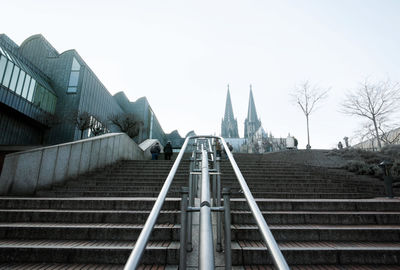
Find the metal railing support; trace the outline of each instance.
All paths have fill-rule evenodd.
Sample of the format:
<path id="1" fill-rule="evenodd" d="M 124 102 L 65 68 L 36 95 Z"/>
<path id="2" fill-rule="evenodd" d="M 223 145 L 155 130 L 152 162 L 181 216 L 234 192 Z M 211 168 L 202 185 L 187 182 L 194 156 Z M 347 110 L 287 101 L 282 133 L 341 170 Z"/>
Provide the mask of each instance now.
<path id="1" fill-rule="evenodd" d="M 182 196 L 181 201 L 181 218 L 180 239 L 180 265 L 179 269 L 186 269 L 186 248 L 185 244 L 187 243 L 187 232 L 188 226 L 187 221 L 188 212 L 187 214 L 188 202 L 188 197 L 189 189 L 186 187 L 182 187 L 181 192 Z"/>
<path id="2" fill-rule="evenodd" d="M 200 245 L 199 260 L 199 269 L 204 270 L 213 270 L 215 265 L 214 260 L 214 254 L 213 237 L 211 215 L 210 192 L 209 172 L 208 165 L 208 158 L 207 153 L 204 149 L 202 152 L 202 179 L 201 183 L 200 218 L 200 237 L 199 241 Z"/>
<path id="3" fill-rule="evenodd" d="M 193 172 L 194 164 L 194 159 L 195 158 L 191 157 L 190 161 L 190 165 L 189 184 L 189 204 L 188 202 L 189 207 L 194 207 L 195 189 L 194 185 L 195 177 L 191 172 Z M 193 248 L 192 247 L 192 229 L 193 219 L 193 215 L 190 211 L 188 214 L 188 218 L 187 237 L 187 244 L 186 251 L 191 252 Z"/>
<path id="4" fill-rule="evenodd" d="M 219 173 L 220 171 L 220 158 L 216 156 L 215 167 L 217 173 L 216 178 L 216 207 L 220 207 L 221 205 L 221 178 Z M 222 242 L 222 226 L 221 213 L 217 211 L 217 225 L 216 223 L 217 229 L 217 244 L 216 249 L 219 253 L 223 251 Z"/>
<path id="5" fill-rule="evenodd" d="M 224 217 L 225 223 L 224 221 L 225 227 L 224 231 L 225 233 L 225 268 L 226 270 L 230 270 L 232 268 L 231 241 L 231 224 L 230 203 L 230 188 L 224 188 L 222 194 L 223 192 L 224 202 Z"/>

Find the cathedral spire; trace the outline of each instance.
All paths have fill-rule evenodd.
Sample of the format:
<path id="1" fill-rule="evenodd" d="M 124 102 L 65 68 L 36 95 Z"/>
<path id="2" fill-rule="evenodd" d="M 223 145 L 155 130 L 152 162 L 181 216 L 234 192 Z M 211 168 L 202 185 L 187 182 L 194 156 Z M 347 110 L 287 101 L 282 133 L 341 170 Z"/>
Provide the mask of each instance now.
<path id="1" fill-rule="evenodd" d="M 234 116 L 233 111 L 231 99 L 230 95 L 229 84 L 227 86 L 227 94 L 225 110 L 224 118 L 227 119 L 233 119 L 234 121 Z"/>
<path id="2" fill-rule="evenodd" d="M 254 100 L 252 90 L 252 85 L 250 85 L 249 103 L 248 106 L 248 113 L 247 117 L 245 121 L 245 130 L 244 132 L 245 138 L 249 138 L 251 139 L 255 132 L 259 129 L 261 125 L 261 121 L 258 118 L 257 114 Z"/>
<path id="3" fill-rule="evenodd" d="M 250 122 L 254 122 L 258 121 L 258 119 L 255 104 L 252 91 L 252 86 L 250 83 L 250 93 L 249 97 L 248 112 L 247 118 Z"/>
<path id="4" fill-rule="evenodd" d="M 221 136 L 225 138 L 237 138 L 239 137 L 238 132 L 237 122 L 235 118 L 234 117 L 231 99 L 230 94 L 229 85 L 228 83 L 227 90 L 227 94 L 225 110 L 224 118 L 223 118 L 221 126 Z"/>

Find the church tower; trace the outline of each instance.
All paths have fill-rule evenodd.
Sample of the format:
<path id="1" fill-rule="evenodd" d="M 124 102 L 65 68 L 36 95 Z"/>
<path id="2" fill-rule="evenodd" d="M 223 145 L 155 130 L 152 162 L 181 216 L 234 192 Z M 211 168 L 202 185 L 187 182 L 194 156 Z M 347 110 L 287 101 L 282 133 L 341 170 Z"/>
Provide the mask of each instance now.
<path id="1" fill-rule="evenodd" d="M 238 130 L 237 121 L 234 117 L 231 100 L 229 88 L 229 84 L 228 87 L 226 102 L 225 113 L 223 120 L 222 118 L 221 131 L 221 136 L 225 138 L 239 138 Z"/>
<path id="2" fill-rule="evenodd" d="M 258 119 L 252 91 L 252 87 L 250 84 L 250 92 L 248 109 L 248 113 L 247 117 L 245 121 L 244 132 L 244 138 L 249 139 L 251 139 L 256 131 L 260 128 L 262 122 Z"/>

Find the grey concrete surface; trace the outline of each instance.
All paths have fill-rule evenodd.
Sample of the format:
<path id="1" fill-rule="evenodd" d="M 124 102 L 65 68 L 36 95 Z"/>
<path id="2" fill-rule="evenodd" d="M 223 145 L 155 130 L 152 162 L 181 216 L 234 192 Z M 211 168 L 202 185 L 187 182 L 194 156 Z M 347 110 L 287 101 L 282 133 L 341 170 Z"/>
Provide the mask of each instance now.
<path id="1" fill-rule="evenodd" d="M 0 194 L 4 195 L 9 194 L 33 194 L 38 189 L 49 187 L 55 184 L 61 184 L 67 179 L 76 177 L 80 174 L 85 173 L 110 164 L 119 160 L 130 160 L 135 159 L 140 160 L 144 159 L 144 151 L 131 139 L 125 133 L 110 133 L 104 135 L 69 143 L 34 149 L 28 151 L 13 153 L 6 156 L 2 172 L 0 178 Z"/>

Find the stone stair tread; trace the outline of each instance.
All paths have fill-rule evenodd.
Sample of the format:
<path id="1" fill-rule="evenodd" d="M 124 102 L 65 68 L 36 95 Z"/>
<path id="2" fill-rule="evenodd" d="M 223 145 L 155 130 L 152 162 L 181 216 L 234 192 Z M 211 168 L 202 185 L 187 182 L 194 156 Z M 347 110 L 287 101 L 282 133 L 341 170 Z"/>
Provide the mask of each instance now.
<path id="1" fill-rule="evenodd" d="M 396 265 L 290 265 L 291 270 L 400 270 L 400 266 Z M 271 265 L 246 265 L 242 267 L 232 267 L 233 270 L 269 270 L 273 270 L 277 269 L 275 268 Z"/>
<path id="2" fill-rule="evenodd" d="M 400 215 L 400 211 L 383 211 L 385 212 L 379 211 L 348 211 L 305 211 L 301 210 L 299 211 L 293 210 L 291 211 L 261 211 L 262 214 L 289 214 L 293 215 L 300 214 L 320 214 L 327 215 L 325 214 L 344 215 L 354 214 L 361 215 Z M 241 210 L 232 210 L 231 213 L 234 214 L 251 214 L 251 211 Z"/>
<path id="3" fill-rule="evenodd" d="M 120 228 L 122 229 L 135 228 L 141 229 L 145 226 L 142 224 L 134 224 L 126 223 L 128 224 L 118 223 L 61 223 L 57 223 L 51 222 L 53 223 L 37 222 L 24 222 L 6 223 L 2 222 L 4 223 L 0 223 L 0 228 L 4 227 L 23 228 L 35 227 L 46 228 Z M 153 228 L 176 228 L 174 227 L 180 228 L 180 225 L 168 223 L 166 224 L 156 224 Z"/>
<path id="4" fill-rule="evenodd" d="M 343 242 L 321 241 L 308 241 L 304 242 L 294 241 L 290 241 L 284 242 L 277 243 L 282 251 L 287 250 L 314 250 L 312 249 L 319 250 L 396 250 L 400 251 L 400 243 L 394 242 Z M 262 241 L 254 241 L 240 240 L 237 241 L 238 245 L 232 245 L 233 249 L 238 247 L 244 249 L 250 249 L 254 248 L 259 249 L 267 249 L 265 243 Z"/>
<path id="5" fill-rule="evenodd" d="M 271 225 L 268 227 L 272 230 L 276 229 L 299 230 L 297 229 L 306 230 L 368 230 L 400 230 L 400 225 L 331 225 L 309 224 L 296 224 L 294 225 Z M 235 224 L 230 227 L 235 229 L 258 230 L 258 226 L 254 224 Z"/>
<path id="6" fill-rule="evenodd" d="M 87 249 L 131 249 L 134 247 L 135 241 L 105 241 L 95 240 L 91 241 L 87 240 L 49 240 L 45 239 L 41 240 L 24 240 L 4 239 L 0 239 L 0 249 L 9 248 L 50 248 L 52 249 L 57 248 L 59 249 L 64 248 Z M 177 247 L 179 248 L 179 242 L 169 241 L 149 241 L 146 247 L 147 248 L 153 249 Z"/>
<path id="7" fill-rule="evenodd" d="M 0 263 L 0 270 L 124 270 L 124 264 L 90 264 L 68 263 Z M 136 269 L 141 270 L 174 270 L 179 267 L 171 265 L 165 266 L 167 265 L 160 265 L 154 264 L 152 265 L 141 265 Z"/>
<path id="8" fill-rule="evenodd" d="M 72 209 L 0 209 L 0 213 L 5 212 L 18 212 L 39 213 L 90 213 L 103 213 L 122 214 L 126 214 L 145 213 L 150 213 L 151 209 L 147 210 L 92 210 L 80 209 L 76 210 Z M 161 210 L 160 213 L 178 213 L 181 211 L 177 210 Z"/>

